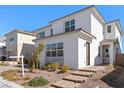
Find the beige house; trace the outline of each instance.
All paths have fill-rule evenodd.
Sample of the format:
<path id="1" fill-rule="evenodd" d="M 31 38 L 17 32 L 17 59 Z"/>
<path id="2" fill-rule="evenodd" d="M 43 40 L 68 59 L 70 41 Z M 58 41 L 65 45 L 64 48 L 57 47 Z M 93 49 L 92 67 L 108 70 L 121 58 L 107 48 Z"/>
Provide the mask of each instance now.
<path id="1" fill-rule="evenodd" d="M 0 37 L 0 60 L 5 60 L 2 58 L 6 57 L 6 50 L 5 52 L 6 48 L 6 38 L 4 37 Z"/>
<path id="2" fill-rule="evenodd" d="M 5 33 L 6 39 L 6 50 L 7 60 L 13 60 L 8 57 L 13 56 L 17 56 L 24 55 L 24 58 L 28 59 L 29 58 L 30 58 L 34 49 L 34 42 L 32 40 L 36 38 L 36 35 L 30 32 L 29 32 L 22 30 L 20 30 L 16 29 L 12 31 L 6 34 Z M 19 61 L 19 59 L 16 60 Z"/>

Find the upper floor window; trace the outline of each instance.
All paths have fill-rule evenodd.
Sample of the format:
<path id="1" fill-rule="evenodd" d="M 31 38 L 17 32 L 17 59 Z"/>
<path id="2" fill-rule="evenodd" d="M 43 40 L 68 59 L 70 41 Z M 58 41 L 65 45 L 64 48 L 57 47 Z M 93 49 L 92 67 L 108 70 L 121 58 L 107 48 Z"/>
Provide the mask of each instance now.
<path id="1" fill-rule="evenodd" d="M 40 38 L 44 38 L 45 36 L 45 32 L 40 32 L 39 35 Z"/>
<path id="2" fill-rule="evenodd" d="M 75 20 L 73 20 L 65 22 L 65 32 L 71 31 L 75 30 Z"/>
<path id="3" fill-rule="evenodd" d="M 111 33 L 111 26 L 109 26 L 111 25 L 107 26 L 107 32 L 110 33 Z"/>
<path id="4" fill-rule="evenodd" d="M 53 35 L 53 29 L 50 30 L 51 36 Z"/>
<path id="5" fill-rule="evenodd" d="M 13 37 L 9 39 L 9 43 L 10 42 L 14 41 L 14 37 Z"/>

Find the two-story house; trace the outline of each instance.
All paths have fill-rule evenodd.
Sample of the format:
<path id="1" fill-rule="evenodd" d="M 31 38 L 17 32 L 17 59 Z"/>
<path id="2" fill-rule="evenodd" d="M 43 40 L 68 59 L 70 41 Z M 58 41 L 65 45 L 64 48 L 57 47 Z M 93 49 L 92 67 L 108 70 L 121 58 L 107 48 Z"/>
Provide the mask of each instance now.
<path id="1" fill-rule="evenodd" d="M 31 58 L 33 50 L 34 50 L 34 42 L 31 40 L 36 39 L 36 35 L 30 32 L 22 30 L 16 29 L 12 31 L 6 34 L 5 33 L 6 39 L 6 50 L 7 60 L 14 60 L 16 59 L 11 59 L 8 57 L 13 56 L 19 56 L 23 55 L 25 59 L 27 59 Z M 17 58 L 17 61 L 19 61 L 19 58 Z"/>
<path id="2" fill-rule="evenodd" d="M 86 66 L 92 66 L 102 64 L 113 64 L 115 60 L 115 54 L 121 52 L 121 43 L 122 29 L 119 20 L 114 21 L 106 23 L 105 21 L 98 11 L 95 6 L 91 6 L 84 9 L 75 12 L 60 18 L 54 20 L 49 22 L 49 25 L 38 29 L 33 31 L 33 33 L 37 34 L 37 38 L 34 40 L 36 48 L 41 41 L 45 46 L 45 47 L 42 53 L 40 62 L 42 66 L 43 65 L 47 63 L 54 63 L 65 64 L 69 66 L 70 68 L 75 69 L 79 69 Z"/>

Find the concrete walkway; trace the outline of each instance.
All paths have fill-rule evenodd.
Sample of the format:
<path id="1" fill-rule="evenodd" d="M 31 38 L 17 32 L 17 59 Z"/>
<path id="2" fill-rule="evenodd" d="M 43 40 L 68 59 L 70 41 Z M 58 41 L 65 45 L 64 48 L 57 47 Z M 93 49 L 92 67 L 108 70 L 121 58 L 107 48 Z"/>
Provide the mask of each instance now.
<path id="1" fill-rule="evenodd" d="M 11 81 L 8 81 L 4 79 L 1 77 L 0 78 L 0 88 L 23 88 L 23 87 Z M 0 73 L 7 70 L 12 69 L 20 69 L 20 68 L 9 66 L 0 66 Z"/>
<path id="2" fill-rule="evenodd" d="M 22 69 L 18 67 L 6 66 L 0 66 L 0 73 L 4 71 L 10 70 L 10 69 L 14 70 L 18 69 L 18 70 Z"/>
<path id="3" fill-rule="evenodd" d="M 63 78 L 62 80 L 52 83 L 51 86 L 55 88 L 79 88 L 77 87 L 81 86 L 81 84 L 82 84 L 90 77 L 97 72 L 95 71 L 97 70 L 91 69 L 80 69 L 82 70 L 72 72 L 71 75 L 69 75 Z"/>

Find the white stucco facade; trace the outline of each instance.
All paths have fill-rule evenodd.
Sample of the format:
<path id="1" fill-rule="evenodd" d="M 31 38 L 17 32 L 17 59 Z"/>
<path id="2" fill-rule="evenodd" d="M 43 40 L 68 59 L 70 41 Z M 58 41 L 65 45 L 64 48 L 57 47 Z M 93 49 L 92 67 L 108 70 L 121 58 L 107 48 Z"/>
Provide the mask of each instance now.
<path id="1" fill-rule="evenodd" d="M 99 51 L 98 47 L 100 46 L 100 43 L 103 39 L 103 29 L 104 25 L 100 23 L 98 19 L 94 16 L 91 14 L 91 34 L 95 36 L 97 38 L 93 40 L 91 44 L 90 51 L 91 49 L 91 61 L 90 61 L 92 66 L 97 65 L 102 63 L 101 60 L 100 56 L 99 58 L 98 55 Z"/>
<path id="2" fill-rule="evenodd" d="M 63 42 L 64 57 L 63 55 L 63 57 L 53 58 L 55 57 L 51 57 L 47 60 L 50 60 L 49 63 L 53 63 L 51 62 L 55 61 L 54 58 L 55 60 L 56 58 L 56 62 L 60 63 L 58 62 L 63 63 L 67 63 L 65 64 L 70 65 L 71 68 L 76 68 L 78 63 L 77 62 L 78 58 L 77 54 L 78 56 L 78 50 L 77 52 L 78 46 L 78 41 L 77 43 L 78 39 L 75 37 L 77 37 L 77 33 L 68 33 L 68 34 L 50 37 L 48 38 L 46 38 L 38 42 L 37 42 L 36 46 L 41 42 L 45 45 L 53 43 L 62 42 Z M 44 49 L 42 53 L 41 62 L 43 65 L 46 63 L 46 54 L 45 50 L 46 52 L 46 47 L 44 47 Z M 68 43 L 70 46 L 71 47 L 68 47 Z"/>
<path id="3" fill-rule="evenodd" d="M 87 38 L 91 43 L 92 39 L 92 38 L 87 36 L 81 32 L 79 31 L 74 31 L 76 32 L 72 32 L 61 34 L 63 35 L 58 35 L 47 38 L 45 38 L 41 40 L 36 40 L 37 44 L 36 42 L 36 46 L 37 48 L 38 44 L 42 42 L 45 45 L 54 43 L 63 42 L 63 48 L 64 52 L 63 57 L 51 57 L 47 58 L 46 55 L 46 47 L 44 47 L 44 49 L 41 55 L 42 55 L 41 58 L 41 63 L 43 66 L 46 62 L 46 59 L 49 59 L 49 62 L 47 63 L 62 63 L 68 65 L 70 65 L 68 66 L 72 69 L 81 68 L 84 66 L 85 66 L 86 61 L 85 56 L 86 56 L 85 49 L 84 43 L 85 45 Z M 81 37 L 84 36 L 83 38 Z"/>
<path id="4" fill-rule="evenodd" d="M 115 62 L 115 57 L 116 53 L 120 53 L 121 51 L 121 46 L 122 40 L 121 38 L 122 34 L 122 30 L 119 21 L 117 20 L 111 22 L 107 22 L 107 24 L 102 17 L 96 9 L 95 6 L 91 6 L 91 7 L 78 11 L 63 17 L 49 22 L 49 25 L 45 27 L 33 31 L 33 33 L 37 34 L 37 39 L 34 40 L 35 44 L 35 48 L 41 41 L 45 46 L 45 47 L 40 58 L 40 62 L 42 66 L 43 65 L 47 63 L 57 63 L 64 64 L 68 65 L 71 69 L 79 69 L 87 66 L 91 66 L 103 64 L 103 63 L 112 64 Z M 57 43 L 59 42 L 63 42 L 63 56 L 61 57 L 47 57 L 46 54 L 46 45 L 48 44 Z M 75 30 L 70 32 L 65 32 L 65 23 L 69 21 L 74 19 L 75 23 Z M 38 34 L 42 32 L 46 33 L 45 34 L 44 38 L 40 38 Z M 108 26 L 111 26 L 111 32 L 108 32 Z M 51 28 L 53 32 L 52 35 L 51 37 Z"/>
<path id="5" fill-rule="evenodd" d="M 121 53 L 122 45 L 122 34 L 123 36 L 121 25 L 119 20 L 115 20 L 110 22 L 106 22 L 95 7 L 96 6 L 90 6 L 90 7 L 77 11 L 73 13 L 49 22 L 48 26 L 43 27 L 35 30 L 31 32 L 28 32 L 19 30 L 15 30 L 11 32 L 6 34 L 6 48 L 7 56 L 19 56 L 23 54 L 26 58 L 30 58 L 32 53 L 34 49 L 34 45 L 36 48 L 40 42 L 44 44 L 44 48 L 39 59 L 40 59 L 40 65 L 44 65 L 48 63 L 58 63 L 61 65 L 65 64 L 69 66 L 70 69 L 80 69 L 87 66 L 91 66 L 103 64 L 114 64 L 115 60 L 115 57 L 117 53 Z"/>

